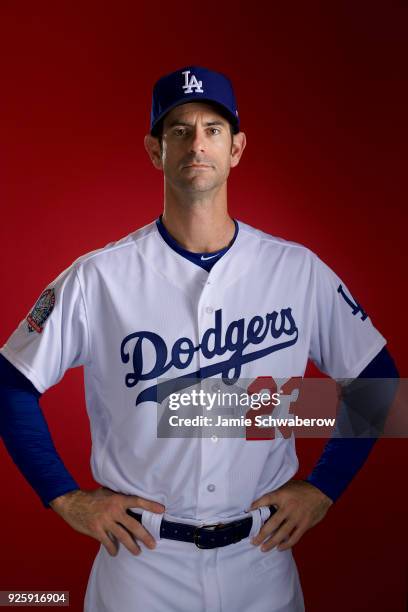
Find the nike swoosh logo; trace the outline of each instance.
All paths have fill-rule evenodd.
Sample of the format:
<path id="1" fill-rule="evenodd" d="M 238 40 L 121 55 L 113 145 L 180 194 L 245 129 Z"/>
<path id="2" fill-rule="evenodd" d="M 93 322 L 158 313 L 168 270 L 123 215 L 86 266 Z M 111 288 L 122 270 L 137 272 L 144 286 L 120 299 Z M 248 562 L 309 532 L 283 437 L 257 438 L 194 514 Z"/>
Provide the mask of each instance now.
<path id="1" fill-rule="evenodd" d="M 219 253 L 216 254 L 212 256 L 204 257 L 206 256 L 201 256 L 201 260 L 204 261 L 209 260 L 215 257 L 218 257 L 219 255 Z"/>

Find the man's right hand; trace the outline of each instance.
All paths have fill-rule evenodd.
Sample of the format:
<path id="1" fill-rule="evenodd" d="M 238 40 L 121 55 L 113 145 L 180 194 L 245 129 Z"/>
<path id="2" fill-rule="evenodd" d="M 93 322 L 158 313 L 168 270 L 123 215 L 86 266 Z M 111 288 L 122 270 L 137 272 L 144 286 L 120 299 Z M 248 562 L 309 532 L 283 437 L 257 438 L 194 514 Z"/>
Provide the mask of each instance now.
<path id="1" fill-rule="evenodd" d="M 50 506 L 72 527 L 79 532 L 92 537 L 101 542 L 112 557 L 118 553 L 119 543 L 123 544 L 130 552 L 136 555 L 140 554 L 141 550 L 136 540 L 143 542 L 148 548 L 153 549 L 156 544 L 152 535 L 136 520 L 126 513 L 127 508 L 141 508 L 157 513 L 162 513 L 166 510 L 162 504 L 133 495 L 119 494 L 105 487 L 91 491 L 75 490 L 56 498 L 50 502 Z"/>

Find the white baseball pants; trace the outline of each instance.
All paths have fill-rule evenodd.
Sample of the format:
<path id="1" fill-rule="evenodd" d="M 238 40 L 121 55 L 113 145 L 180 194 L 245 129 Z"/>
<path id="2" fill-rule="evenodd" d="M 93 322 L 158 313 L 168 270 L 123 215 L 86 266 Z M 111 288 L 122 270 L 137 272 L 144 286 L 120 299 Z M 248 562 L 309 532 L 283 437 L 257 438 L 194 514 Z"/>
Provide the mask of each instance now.
<path id="1" fill-rule="evenodd" d="M 161 515 L 143 511 L 142 523 L 157 541 L 156 548 L 152 551 L 139 542 L 142 551 L 140 555 L 134 557 L 122 544 L 116 557 L 110 556 L 102 545 L 94 561 L 85 597 L 84 612 L 304 612 L 303 597 L 296 565 L 291 550 L 261 552 L 259 547 L 250 544 L 250 538 L 258 532 L 262 524 L 269 516 L 269 510 L 265 507 L 251 512 L 253 523 L 250 535 L 239 542 L 225 547 L 207 550 L 199 549 L 191 543 L 160 539 L 160 524 L 163 516 L 168 520 L 202 525 L 202 522 Z M 229 520 L 234 520 L 244 517 L 240 515 Z"/>

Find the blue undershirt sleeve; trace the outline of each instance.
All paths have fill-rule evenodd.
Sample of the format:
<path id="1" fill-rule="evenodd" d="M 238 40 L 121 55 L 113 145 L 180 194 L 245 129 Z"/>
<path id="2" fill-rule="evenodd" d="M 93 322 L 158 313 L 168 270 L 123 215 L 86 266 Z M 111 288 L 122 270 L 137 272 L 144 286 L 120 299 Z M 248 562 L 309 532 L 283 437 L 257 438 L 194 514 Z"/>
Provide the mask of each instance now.
<path id="1" fill-rule="evenodd" d="M 7 450 L 14 462 L 25 478 L 40 498 L 45 507 L 49 508 L 49 502 L 57 497 L 70 491 L 79 489 L 79 487 L 64 465 L 54 446 L 48 427 L 39 403 L 40 393 L 27 378 L 2 355 L 0 355 L 0 432 Z"/>
<path id="2" fill-rule="evenodd" d="M 379 436 L 373 433 L 373 437 L 345 437 L 331 438 L 326 444 L 316 465 L 305 480 L 318 488 L 334 501 L 338 499 L 363 465 Z M 395 395 L 399 374 L 394 362 L 385 346 L 344 392 L 342 397 L 344 414 L 358 415 L 359 410 L 364 412 L 364 408 L 377 419 L 377 423 L 383 423 Z M 360 379 L 371 379 L 363 385 L 354 384 Z"/>

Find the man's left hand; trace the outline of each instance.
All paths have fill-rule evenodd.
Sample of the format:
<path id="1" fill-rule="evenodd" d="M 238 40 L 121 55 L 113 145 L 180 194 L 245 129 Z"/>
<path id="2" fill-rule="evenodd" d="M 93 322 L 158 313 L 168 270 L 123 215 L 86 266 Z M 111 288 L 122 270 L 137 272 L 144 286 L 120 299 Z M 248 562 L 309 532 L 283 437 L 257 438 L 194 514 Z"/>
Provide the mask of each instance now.
<path id="1" fill-rule="evenodd" d="M 306 531 L 321 521 L 327 512 L 333 501 L 315 486 L 305 481 L 299 480 L 290 480 L 278 489 L 261 497 L 253 502 L 250 509 L 252 510 L 261 506 L 268 506 L 273 505 L 277 508 L 277 512 L 265 522 L 257 535 L 251 540 L 254 545 L 262 544 L 261 548 L 263 552 L 269 551 L 276 546 L 281 551 L 289 549 L 297 543 Z"/>

